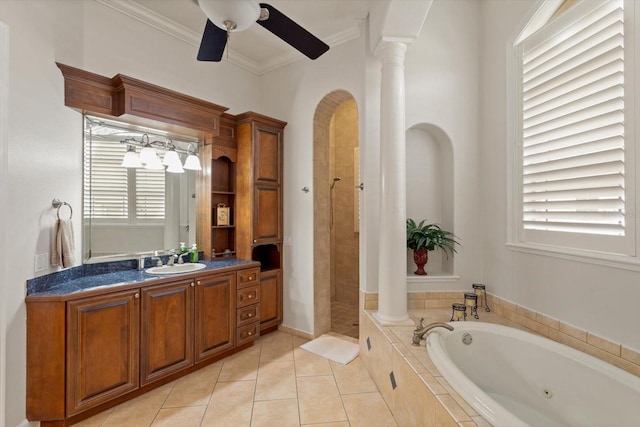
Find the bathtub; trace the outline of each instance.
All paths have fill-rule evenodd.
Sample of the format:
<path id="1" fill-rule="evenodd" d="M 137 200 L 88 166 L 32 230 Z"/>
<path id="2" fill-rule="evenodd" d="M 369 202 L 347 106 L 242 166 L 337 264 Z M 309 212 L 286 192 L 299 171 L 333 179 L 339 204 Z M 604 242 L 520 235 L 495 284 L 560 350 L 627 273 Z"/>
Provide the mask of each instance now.
<path id="1" fill-rule="evenodd" d="M 496 427 L 540 426 L 549 427 L 563 426 L 598 427 L 640 425 L 640 378 L 582 352 L 545 338 L 506 326 L 480 322 L 450 322 L 455 329 L 451 332 L 439 328 L 432 331 L 427 338 L 427 351 L 434 364 L 449 383 L 479 414 Z"/>

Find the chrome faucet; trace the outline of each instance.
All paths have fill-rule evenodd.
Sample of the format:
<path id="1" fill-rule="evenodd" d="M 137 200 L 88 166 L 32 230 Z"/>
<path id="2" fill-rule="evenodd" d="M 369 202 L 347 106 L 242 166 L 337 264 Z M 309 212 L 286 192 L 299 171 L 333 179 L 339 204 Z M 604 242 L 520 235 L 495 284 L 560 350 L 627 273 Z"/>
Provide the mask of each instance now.
<path id="1" fill-rule="evenodd" d="M 178 255 L 175 254 L 175 249 L 170 249 L 168 252 L 169 256 L 168 258 L 167 265 L 170 266 L 174 265 L 175 260 L 178 259 Z"/>
<path id="2" fill-rule="evenodd" d="M 177 255 L 178 263 L 179 264 L 184 264 L 184 256 L 189 256 L 190 254 L 190 252 L 186 252 Z"/>
<path id="3" fill-rule="evenodd" d="M 444 328 L 450 331 L 454 331 L 454 327 L 446 323 L 436 322 L 428 325 L 424 327 L 422 325 L 423 318 L 422 317 L 414 332 L 413 330 L 413 335 L 412 344 L 415 346 L 419 346 L 421 341 L 424 337 L 430 331 L 435 328 L 440 327 Z"/>

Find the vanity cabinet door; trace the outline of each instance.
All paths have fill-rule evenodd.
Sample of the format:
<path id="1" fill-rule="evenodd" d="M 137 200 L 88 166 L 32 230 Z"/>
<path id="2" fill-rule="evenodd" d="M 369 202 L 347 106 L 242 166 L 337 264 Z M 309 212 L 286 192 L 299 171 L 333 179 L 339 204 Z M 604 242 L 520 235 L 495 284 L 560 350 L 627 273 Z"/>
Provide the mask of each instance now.
<path id="1" fill-rule="evenodd" d="M 73 415 L 136 389 L 139 385 L 139 366 L 138 361 L 140 292 L 136 289 L 67 302 L 67 416 Z"/>
<path id="2" fill-rule="evenodd" d="M 208 358 L 234 347 L 236 306 L 235 302 L 236 286 L 236 272 L 206 276 L 196 280 L 195 293 L 195 349 L 197 362 Z"/>
<path id="3" fill-rule="evenodd" d="M 254 188 L 254 212 L 253 245 L 260 245 L 274 243 L 279 243 L 282 241 L 281 218 L 281 187 L 268 184 L 256 184 Z"/>
<path id="4" fill-rule="evenodd" d="M 282 322 L 282 274 L 280 269 L 274 269 L 261 272 L 260 287 L 260 318 L 261 322 L 260 327 L 262 331 L 277 325 Z"/>
<path id="5" fill-rule="evenodd" d="M 189 279 L 142 289 L 141 308 L 141 346 L 140 350 L 141 376 L 141 386 L 186 368 L 193 364 L 193 280 Z"/>

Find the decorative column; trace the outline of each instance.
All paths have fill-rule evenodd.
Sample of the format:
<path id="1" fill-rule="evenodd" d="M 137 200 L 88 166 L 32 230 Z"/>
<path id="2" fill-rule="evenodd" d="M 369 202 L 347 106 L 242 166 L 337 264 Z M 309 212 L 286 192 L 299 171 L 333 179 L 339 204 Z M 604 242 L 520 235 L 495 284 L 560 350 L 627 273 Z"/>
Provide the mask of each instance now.
<path id="1" fill-rule="evenodd" d="M 405 43 L 394 41 L 383 41 L 378 52 L 382 62 L 381 83 L 380 139 L 381 152 L 380 230 L 378 254 L 379 258 L 378 293 L 378 309 L 376 316 L 382 324 L 400 324 L 411 323 L 407 310 L 406 253 L 406 156 L 404 60 L 407 47 Z"/>

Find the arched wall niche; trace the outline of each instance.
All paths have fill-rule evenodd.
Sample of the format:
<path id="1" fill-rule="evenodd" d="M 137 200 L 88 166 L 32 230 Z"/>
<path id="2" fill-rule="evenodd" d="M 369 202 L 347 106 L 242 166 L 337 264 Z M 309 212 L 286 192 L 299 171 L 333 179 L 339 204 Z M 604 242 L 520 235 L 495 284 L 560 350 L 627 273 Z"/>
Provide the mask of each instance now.
<path id="1" fill-rule="evenodd" d="M 446 132 L 438 126 L 427 123 L 420 123 L 409 128 L 406 133 L 407 211 L 408 218 L 412 218 L 418 222 L 426 218 L 426 223 L 435 223 L 447 230 L 455 233 L 454 226 L 454 168 L 452 142 Z M 442 251 L 429 252 L 429 260 L 425 268 L 429 276 L 443 276 L 454 275 L 454 260 L 452 256 L 447 257 Z M 412 251 L 408 249 L 407 256 L 407 276 L 414 276 L 415 267 Z"/>

